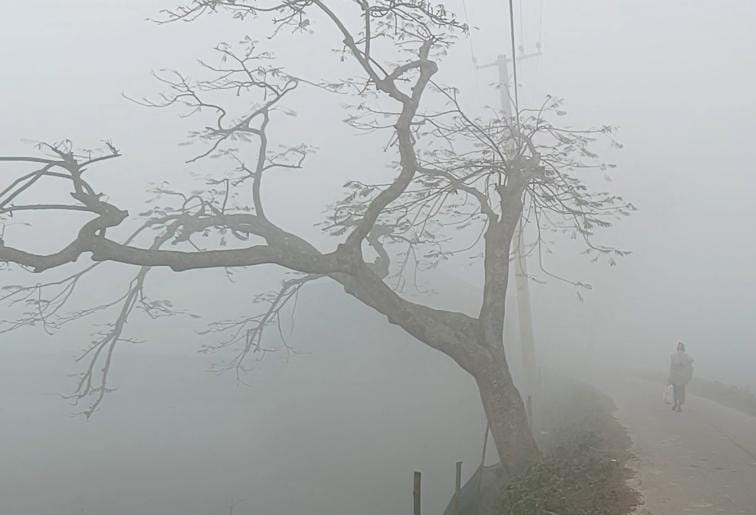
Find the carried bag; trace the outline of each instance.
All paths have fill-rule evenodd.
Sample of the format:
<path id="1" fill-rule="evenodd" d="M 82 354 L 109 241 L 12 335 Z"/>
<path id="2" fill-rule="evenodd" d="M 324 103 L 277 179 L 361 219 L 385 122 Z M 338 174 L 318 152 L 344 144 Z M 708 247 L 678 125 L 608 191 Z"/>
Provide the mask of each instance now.
<path id="1" fill-rule="evenodd" d="M 670 384 L 665 387 L 663 394 L 663 401 L 667 404 L 672 404 L 674 400 L 673 386 Z"/>

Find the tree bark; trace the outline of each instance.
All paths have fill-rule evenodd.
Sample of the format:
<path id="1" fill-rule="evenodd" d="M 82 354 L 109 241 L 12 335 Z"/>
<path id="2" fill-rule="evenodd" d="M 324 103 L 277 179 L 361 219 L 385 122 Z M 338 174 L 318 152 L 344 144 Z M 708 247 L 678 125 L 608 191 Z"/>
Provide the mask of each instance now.
<path id="1" fill-rule="evenodd" d="M 523 400 L 511 377 L 502 347 L 492 354 L 492 359 L 480 364 L 472 373 L 476 381 L 490 428 L 502 465 L 510 472 L 519 472 L 539 458 L 540 454 L 530 429 Z"/>
<path id="2" fill-rule="evenodd" d="M 346 292 L 386 316 L 390 323 L 398 325 L 418 340 L 451 358 L 475 379 L 487 418 L 502 465 L 509 471 L 518 472 L 539 458 L 540 454 L 530 430 L 523 401 L 512 380 L 505 354 L 500 327 L 487 337 L 481 321 L 462 314 L 433 309 L 407 301 L 393 291 L 374 273 L 366 267 L 356 275 L 343 274 L 331 275 L 334 279 L 344 285 Z"/>

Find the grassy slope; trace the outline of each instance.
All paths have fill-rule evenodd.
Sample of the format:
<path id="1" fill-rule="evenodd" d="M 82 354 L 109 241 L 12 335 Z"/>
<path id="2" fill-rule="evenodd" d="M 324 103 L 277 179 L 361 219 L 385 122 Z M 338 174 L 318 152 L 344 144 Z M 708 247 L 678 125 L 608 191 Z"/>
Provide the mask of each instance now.
<path id="1" fill-rule="evenodd" d="M 714 381 L 698 377 L 694 377 L 688 387 L 688 392 L 694 395 L 705 398 L 724 406 L 729 407 L 745 414 L 756 417 L 756 395 L 746 387 L 740 387 L 726 384 L 719 381 Z M 652 374 L 646 373 L 638 375 L 644 378 L 662 384 L 666 384 L 666 377 L 660 374 Z"/>
<path id="2" fill-rule="evenodd" d="M 497 515 L 621 515 L 631 512 L 638 499 L 637 495 L 626 483 L 630 471 L 624 466 L 630 455 L 628 451 L 630 441 L 623 428 L 612 416 L 614 408 L 612 401 L 589 386 L 579 383 L 562 381 L 542 394 L 543 400 L 536 413 L 536 427 L 540 444 L 544 452 L 544 459 L 521 476 L 510 481 L 494 512 Z"/>

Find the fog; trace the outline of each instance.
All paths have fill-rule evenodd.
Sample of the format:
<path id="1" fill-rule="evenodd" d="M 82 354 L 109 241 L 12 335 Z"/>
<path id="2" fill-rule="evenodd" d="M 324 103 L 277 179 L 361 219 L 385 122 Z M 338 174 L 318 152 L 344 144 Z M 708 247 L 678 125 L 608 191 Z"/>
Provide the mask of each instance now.
<path id="1" fill-rule="evenodd" d="M 109 385 L 116 388 L 88 421 L 61 395 L 72 391 L 72 375 L 82 368 L 74 359 L 106 317 L 83 319 L 49 335 L 38 326 L 0 334 L 0 510 L 7 514 L 203 515 L 233 512 L 273 515 L 304 513 L 379 515 L 410 512 L 412 470 L 424 470 L 425 512 L 442 513 L 452 491 L 454 461 L 464 460 L 466 475 L 479 463 L 485 420 L 474 380 L 446 356 L 420 343 L 332 283 L 320 281 L 304 288 L 291 321 L 284 329 L 294 353 L 272 353 L 237 380 L 233 372 L 209 373 L 218 356 L 197 353 L 214 336 L 198 334 L 209 321 L 237 316 L 253 308 L 252 295 L 277 287 L 282 269 L 267 265 L 227 277 L 222 271 L 156 272 L 146 282 L 147 291 L 203 318 L 132 316 L 127 334 L 141 340 L 117 348 Z M 533 51 L 541 33 L 542 55 L 519 63 L 520 106 L 539 106 L 547 94 L 562 98 L 571 124 L 617 126 L 622 149 L 602 148 L 602 156 L 617 165 L 606 180 L 599 174 L 595 183 L 630 200 L 639 210 L 598 235 L 601 241 L 633 252 L 613 265 L 590 262 L 579 244 L 562 238 L 543 264 L 551 273 L 593 285 L 578 298 L 575 288 L 538 270 L 533 260 L 532 309 L 538 364 L 545 370 L 627 370 L 665 373 L 676 342 L 685 341 L 700 377 L 755 389 L 756 245 L 753 241 L 756 146 L 756 59 L 756 4 L 741 0 L 716 3 L 582 0 L 574 2 L 543 1 L 543 8 L 524 2 L 519 28 L 526 51 Z M 345 66 L 334 53 L 315 50 L 339 46 L 339 37 L 318 25 L 313 33 L 268 40 L 250 24 L 219 14 L 188 23 L 159 25 L 147 20 L 176 1 L 75 1 L 31 0 L 7 6 L 0 20 L 0 146 L 4 155 L 34 154 L 33 142 L 69 139 L 87 149 L 112 140 L 124 156 L 102 167 L 96 182 L 113 203 L 135 213 L 143 210 L 147 186 L 169 177 L 176 187 L 192 187 L 190 172 L 213 171 L 213 160 L 186 164 L 198 148 L 178 145 L 194 126 L 176 110 L 144 108 L 126 99 L 152 96 L 161 88 L 149 72 L 169 68 L 200 76 L 199 59 L 208 59 L 218 41 L 238 42 L 248 33 L 272 50 L 293 75 L 332 80 Z M 270 179 L 269 218 L 320 245 L 329 243 L 316 223 L 347 179 L 385 181 L 396 155 L 384 150 L 385 136 L 357 136 L 343 122 L 342 99 L 315 88 L 300 88 L 287 104 L 298 113 L 279 122 L 273 135 L 319 148 L 301 170 Z M 462 102 L 477 113 L 498 102 L 494 69 L 476 70 L 471 57 L 484 64 L 509 51 L 508 14 L 505 1 L 446 2 L 474 27 L 468 40 L 462 38 L 440 65 L 439 80 L 460 87 Z M 407 295 L 433 306 L 476 314 L 482 295 L 480 262 L 455 257 L 418 276 L 419 289 Z M 30 228 L 10 221 L 3 236 L 6 243 L 45 253 L 68 243 L 80 226 L 80 220 L 41 214 Z M 94 304 L 127 287 L 135 270 L 110 263 L 81 286 L 75 306 Z M 38 283 L 39 277 L 17 268 L 0 271 L 0 285 Z M 519 363 L 515 352 L 511 360 L 517 380 Z M 14 316 L 5 304 L 0 320 Z"/>

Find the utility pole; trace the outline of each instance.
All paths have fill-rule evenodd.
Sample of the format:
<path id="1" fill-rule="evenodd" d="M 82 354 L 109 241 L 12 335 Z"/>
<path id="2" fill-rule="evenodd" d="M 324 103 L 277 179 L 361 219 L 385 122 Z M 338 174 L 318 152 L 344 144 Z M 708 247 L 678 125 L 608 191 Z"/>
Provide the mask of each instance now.
<path id="1" fill-rule="evenodd" d="M 524 249 L 524 241 L 523 222 L 521 217 L 512 240 L 514 258 L 515 294 L 517 302 L 518 322 L 520 337 L 520 346 L 524 376 L 523 386 L 525 397 L 532 397 L 537 389 L 538 377 L 532 319 L 527 261 Z M 496 61 L 485 65 L 475 66 L 479 69 L 496 67 L 498 71 L 500 100 L 502 110 L 506 119 L 510 120 L 512 116 L 512 99 L 509 86 L 509 64 L 511 60 L 504 54 L 497 56 Z M 541 55 L 539 44 L 537 52 L 517 56 L 517 61 Z"/>

